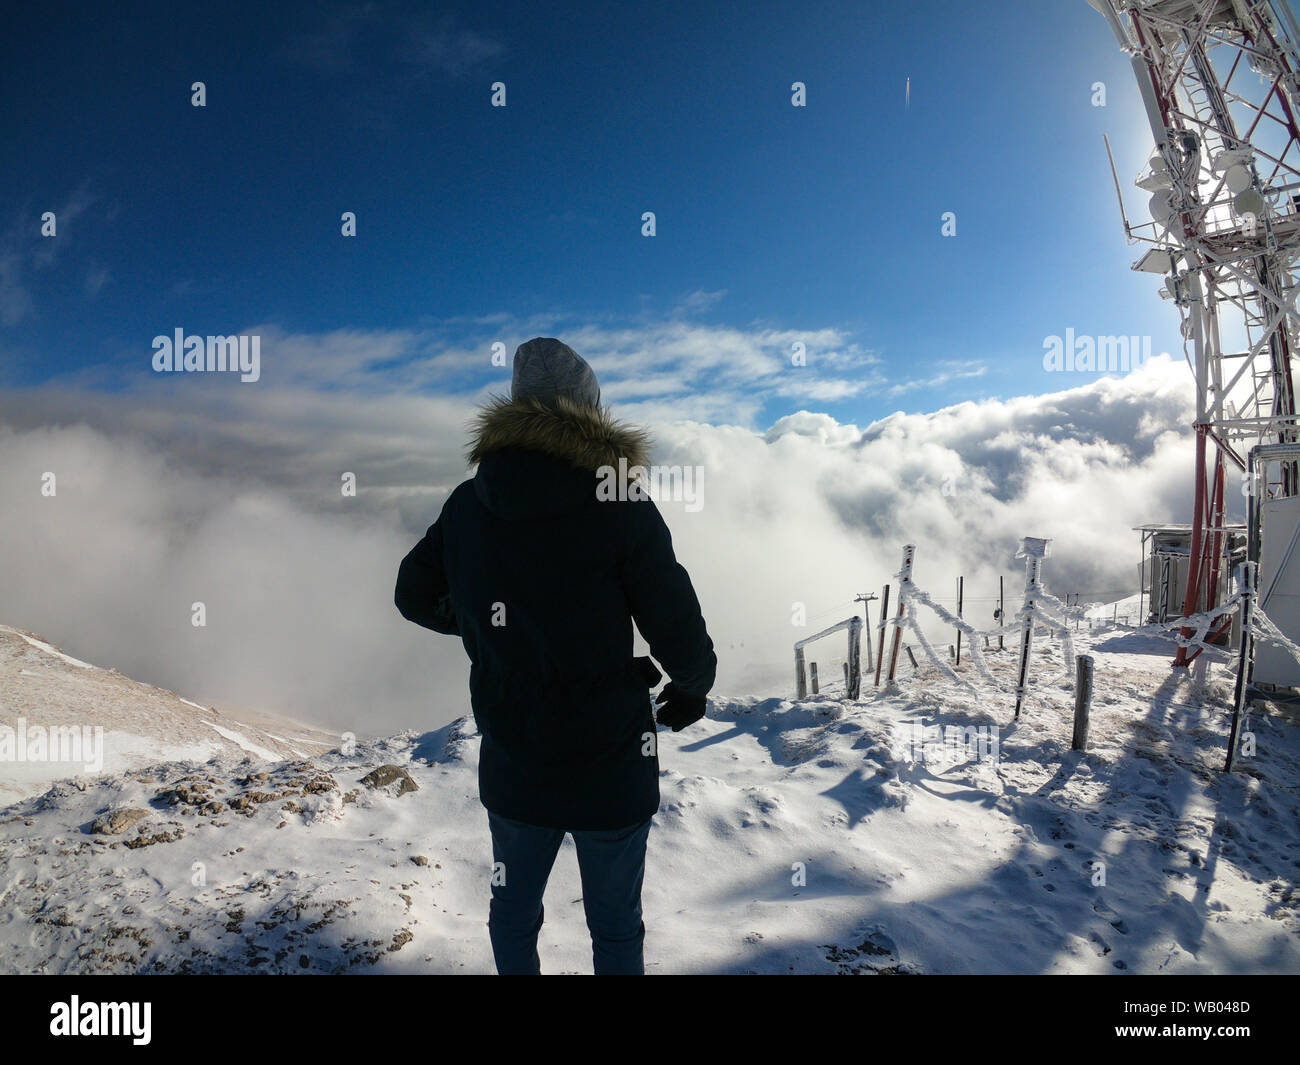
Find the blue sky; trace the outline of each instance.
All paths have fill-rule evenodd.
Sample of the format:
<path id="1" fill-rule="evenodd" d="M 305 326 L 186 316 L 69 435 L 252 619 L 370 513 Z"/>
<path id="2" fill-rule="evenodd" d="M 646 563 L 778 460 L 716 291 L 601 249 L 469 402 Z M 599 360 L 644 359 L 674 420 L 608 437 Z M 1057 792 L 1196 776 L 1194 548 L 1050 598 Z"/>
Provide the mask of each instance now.
<path id="1" fill-rule="evenodd" d="M 467 390 L 504 380 L 480 355 L 494 338 L 513 346 L 535 332 L 586 338 L 594 363 L 615 379 L 680 374 L 694 390 L 709 387 L 683 367 L 713 336 L 769 337 L 771 353 L 804 332 L 819 338 L 800 388 L 754 388 L 749 409 L 757 426 L 804 407 L 862 424 L 897 409 L 930 410 L 966 399 L 1048 392 L 1077 382 L 1042 373 L 1043 338 L 1051 333 L 1152 334 L 1155 351 L 1171 350 L 1177 322 L 1148 277 L 1130 273 L 1100 134 L 1111 133 L 1127 194 L 1149 147 L 1129 69 L 1100 17 L 1082 0 L 1010 3 L 929 1 L 905 4 L 791 3 L 612 5 L 136 5 L 128 13 L 78 6 L 15 10 L 0 50 L 0 386 L 73 383 L 107 391 L 148 386 L 151 337 L 180 326 L 192 333 L 228 333 L 258 326 L 301 337 L 350 331 L 384 350 L 367 380 L 391 371 L 421 389 Z M 400 367 L 456 350 L 455 374 L 403 376 Z M 40 238 L 40 214 L 58 212 L 60 236 Z M 356 211 L 358 236 L 341 237 L 339 215 Z M 490 84 L 506 83 L 507 107 L 489 107 Z M 190 84 L 206 82 L 207 107 L 190 106 Z M 792 108 L 790 85 L 806 82 L 808 107 Z M 940 236 L 942 212 L 957 213 L 957 237 Z M 644 210 L 657 213 L 658 236 L 639 234 Z M 1107 107 L 1091 106 L 1093 82 L 1107 84 Z"/>
<path id="2" fill-rule="evenodd" d="M 1023 535 L 1056 537 L 1051 577 L 1057 592 L 1136 590 L 1136 523 L 1187 518 L 1191 501 L 1191 374 L 1163 360 L 1118 379 L 1043 371 L 1045 337 L 1151 335 L 1153 352 L 1177 348 L 1177 318 L 1151 276 L 1131 273 L 1101 136 L 1110 133 L 1133 218 L 1145 219 L 1144 197 L 1130 186 L 1151 148 L 1128 64 L 1086 0 L 891 4 L 309 5 L 47 6 L 11 13 L 0 51 L 0 621 L 37 632 L 79 656 L 214 703 L 272 708 L 350 727 L 360 704 L 382 706 L 389 725 L 428 722 L 431 676 L 461 677 L 464 650 L 407 626 L 391 607 L 394 568 L 466 474 L 466 425 L 483 395 L 508 388 L 509 367 L 491 365 L 490 346 L 559 335 L 591 360 L 615 414 L 651 429 L 657 461 L 707 470 L 705 508 L 662 505 L 720 648 L 729 691 L 787 685 L 792 602 L 827 622 L 855 610 L 853 595 L 891 580 L 902 543 L 916 543 L 924 586 L 942 596 L 962 574 L 973 598 L 1020 571 L 1014 549 Z M 262 340 L 260 378 L 152 372 L 153 339 L 181 327 L 189 335 L 252 333 Z M 442 722 L 465 711 L 463 685 L 433 684 Z M 193 601 L 211 608 L 201 635 L 189 621 Z M 58 237 L 40 236 L 42 212 L 58 215 Z M 507 108 L 490 107 L 492 82 L 506 83 Z M 791 107 L 792 82 L 807 83 L 807 108 Z M 659 234 L 641 237 L 641 212 L 655 211 Z M 357 213 L 358 236 L 340 235 L 342 212 Z M 207 107 L 190 106 L 192 82 L 206 83 Z M 806 344 L 807 366 L 790 365 L 793 343 Z M 957 236 L 940 235 L 946 211 L 957 214 Z M 1105 83 L 1107 107 L 1093 107 L 1093 83 Z M 40 489 L 57 472 L 57 498 Z"/>

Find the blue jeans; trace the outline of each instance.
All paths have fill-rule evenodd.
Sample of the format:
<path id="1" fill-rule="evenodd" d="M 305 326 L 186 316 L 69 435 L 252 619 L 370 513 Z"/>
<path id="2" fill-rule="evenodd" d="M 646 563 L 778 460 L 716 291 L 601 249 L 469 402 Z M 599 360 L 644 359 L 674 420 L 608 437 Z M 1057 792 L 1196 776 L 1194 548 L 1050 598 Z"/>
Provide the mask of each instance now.
<path id="1" fill-rule="evenodd" d="M 587 924 L 592 939 L 595 974 L 643 974 L 644 925 L 642 921 L 641 894 L 645 865 L 646 845 L 651 819 L 622 829 L 574 831 Z M 489 922 L 490 939 L 499 974 L 540 974 L 537 940 L 544 919 L 543 896 L 549 875 L 566 831 L 526 824 L 488 812 L 494 864 Z"/>

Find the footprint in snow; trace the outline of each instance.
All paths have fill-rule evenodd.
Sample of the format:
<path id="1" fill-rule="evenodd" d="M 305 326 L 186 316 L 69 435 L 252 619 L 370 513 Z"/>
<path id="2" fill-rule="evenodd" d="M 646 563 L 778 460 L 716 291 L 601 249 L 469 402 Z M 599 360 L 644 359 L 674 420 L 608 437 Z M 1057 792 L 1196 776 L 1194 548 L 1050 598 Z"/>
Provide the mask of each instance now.
<path id="1" fill-rule="evenodd" d="M 1101 900 L 1093 902 L 1093 910 L 1111 925 L 1120 934 L 1128 935 L 1128 930 L 1124 921 L 1114 909 Z"/>

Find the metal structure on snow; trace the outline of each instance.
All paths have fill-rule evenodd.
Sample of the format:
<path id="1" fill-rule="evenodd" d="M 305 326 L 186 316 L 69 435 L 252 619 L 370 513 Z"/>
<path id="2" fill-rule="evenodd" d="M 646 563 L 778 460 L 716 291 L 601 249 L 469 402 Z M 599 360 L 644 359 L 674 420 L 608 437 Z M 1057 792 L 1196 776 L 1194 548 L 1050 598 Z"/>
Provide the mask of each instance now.
<path id="1" fill-rule="evenodd" d="M 1196 449 L 1191 553 L 1182 610 L 1185 617 L 1217 604 L 1227 575 L 1223 571 L 1227 466 L 1246 472 L 1248 452 L 1254 445 L 1300 441 L 1293 368 L 1300 336 L 1296 278 L 1300 249 L 1300 26 L 1285 0 L 1088 0 L 1107 20 L 1132 65 L 1156 148 L 1136 185 L 1150 193 L 1151 222 L 1124 226 L 1129 242 L 1151 245 L 1132 268 L 1165 276 L 1161 294 L 1179 306 L 1184 349 L 1196 379 Z M 1266 489 L 1273 496 L 1300 496 L 1296 463 L 1290 463 Z M 1174 665 L 1186 665 L 1196 653 L 1180 647 Z"/>

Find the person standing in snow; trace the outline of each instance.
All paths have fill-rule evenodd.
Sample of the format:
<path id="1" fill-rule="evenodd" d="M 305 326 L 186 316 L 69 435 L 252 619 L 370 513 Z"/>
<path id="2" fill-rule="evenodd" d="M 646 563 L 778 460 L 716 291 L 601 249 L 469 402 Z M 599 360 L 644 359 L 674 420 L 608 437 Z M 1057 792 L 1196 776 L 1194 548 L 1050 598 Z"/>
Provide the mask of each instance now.
<path id="1" fill-rule="evenodd" d="M 575 839 L 596 974 L 644 973 L 641 896 L 648 831 L 659 802 L 656 720 L 647 693 L 647 660 L 633 658 L 633 622 L 671 679 L 655 699 L 659 723 L 678 731 L 703 717 L 717 661 L 690 577 L 674 556 L 670 533 L 650 498 L 597 498 L 598 470 L 648 466 L 648 439 L 643 432 L 616 421 L 602 405 L 595 372 L 573 349 L 553 338 L 534 338 L 516 349 L 510 398 L 493 398 L 478 415 L 469 458 L 478 471 L 449 495 L 438 519 L 400 564 L 394 600 L 404 618 L 440 633 L 460 635 L 469 657 L 471 704 L 481 740 L 480 798 L 488 813 L 494 863 L 489 932 L 498 973 L 540 973 L 537 945 L 547 879 L 566 831 Z"/>

